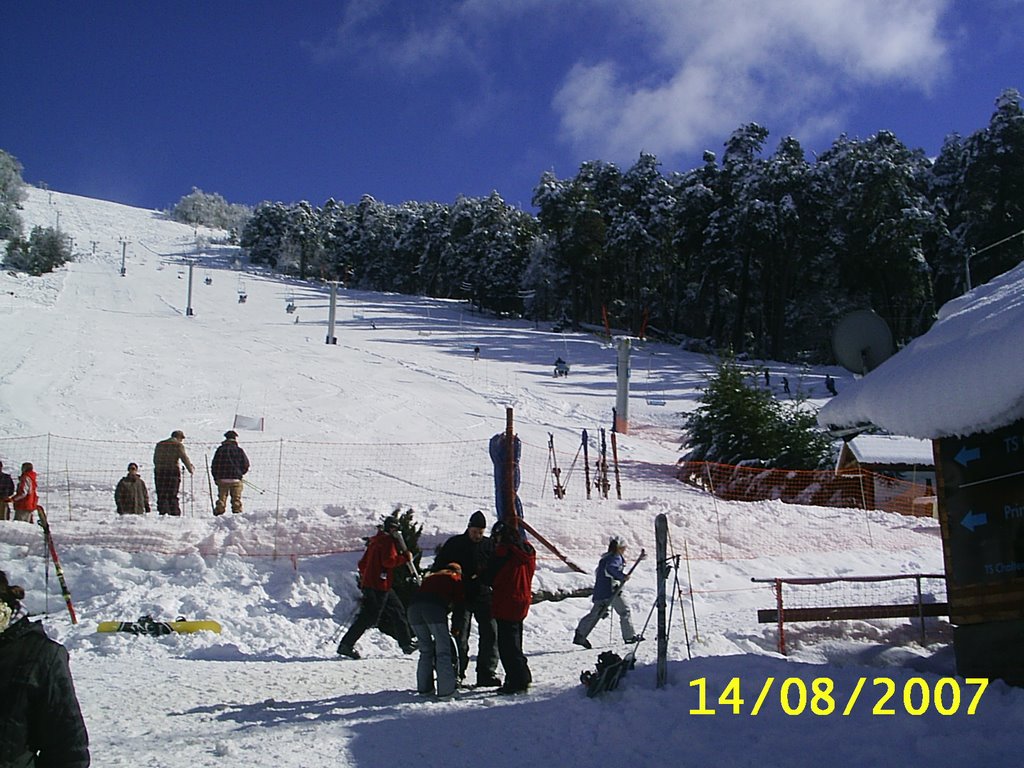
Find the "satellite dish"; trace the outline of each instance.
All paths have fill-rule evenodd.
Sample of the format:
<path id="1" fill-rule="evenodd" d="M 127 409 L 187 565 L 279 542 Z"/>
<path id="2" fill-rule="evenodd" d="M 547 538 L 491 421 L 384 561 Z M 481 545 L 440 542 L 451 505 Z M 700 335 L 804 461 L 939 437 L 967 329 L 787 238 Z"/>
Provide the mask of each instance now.
<path id="1" fill-rule="evenodd" d="M 865 374 L 877 367 L 892 355 L 894 350 L 892 334 L 885 320 L 871 310 L 858 310 L 845 315 L 836 326 L 832 338 L 833 350 L 838 363 L 851 372 L 858 374 Z"/>

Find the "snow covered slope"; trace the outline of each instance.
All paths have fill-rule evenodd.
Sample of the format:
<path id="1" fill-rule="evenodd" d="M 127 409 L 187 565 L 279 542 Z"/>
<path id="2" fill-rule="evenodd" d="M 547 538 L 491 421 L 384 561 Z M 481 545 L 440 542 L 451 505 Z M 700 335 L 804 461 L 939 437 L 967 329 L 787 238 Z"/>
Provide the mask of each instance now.
<path id="1" fill-rule="evenodd" d="M 725 503 L 686 488 L 617 500 L 530 498 L 526 517 L 550 520 L 556 543 L 568 544 L 590 570 L 612 532 L 653 553 L 653 517 L 668 515 L 673 554 L 702 553 L 672 572 L 668 687 L 655 690 L 655 570 L 650 559 L 638 569 L 626 592 L 637 626 L 647 625 L 636 668 L 617 691 L 599 700 L 586 699 L 578 678 L 604 648 L 625 652 L 615 627 L 599 625 L 591 653 L 570 644 L 574 625 L 590 605 L 585 598 L 537 603 L 527 619 L 524 642 L 536 682 L 528 695 L 513 698 L 467 690 L 451 701 L 426 701 L 414 693 L 415 661 L 374 630 L 360 640 L 361 662 L 336 660 L 332 636 L 356 609 L 355 552 L 275 559 L 266 555 L 266 531 L 284 551 L 330 544 L 350 522 L 368 526 L 381 508 L 348 509 L 343 482 L 335 506 L 297 507 L 279 520 L 268 513 L 123 520 L 94 511 L 51 509 L 51 519 L 81 623 L 70 625 L 44 558 L 38 529 L 20 523 L 0 523 L 0 562 L 54 635 L 68 646 L 97 766 L 369 766 L 466 764 L 579 766 L 599 764 L 750 765 L 872 764 L 900 757 L 933 765 L 1017 759 L 1012 724 L 1023 703 L 1019 692 L 994 683 L 971 716 L 967 686 L 956 716 L 909 715 L 899 694 L 892 717 L 871 714 L 883 690 L 871 681 L 891 677 L 900 691 L 916 676 L 933 688 L 954 669 L 946 623 L 929 621 L 929 645 L 918 644 L 916 627 L 904 621 L 798 625 L 789 630 L 790 658 L 777 656 L 775 626 L 757 624 L 756 609 L 774 607 L 773 592 L 751 577 L 941 572 L 938 529 L 933 521 L 797 505 Z M 27 224 L 59 224 L 85 255 L 66 269 L 41 278 L 0 274 L 0 435 L 10 438 L 35 434 L 150 444 L 179 427 L 195 442 L 215 443 L 237 413 L 266 416 L 265 433 L 242 433 L 245 440 L 294 440 L 387 443 L 482 440 L 503 429 L 505 407 L 514 406 L 517 431 L 527 444 L 545 446 L 548 432 L 568 446 L 584 427 L 610 424 L 616 353 L 597 338 L 471 315 L 460 303 L 342 290 L 335 346 L 326 345 L 328 288 L 235 268 L 239 254 L 215 233 L 174 224 L 157 213 L 33 189 L 24 211 Z M 710 362 L 669 347 L 647 344 L 634 357 L 631 429 L 620 447 L 628 457 L 669 466 L 678 458 L 679 413 L 692 407 Z M 141 637 L 95 633 L 96 622 L 144 615 L 218 619 L 224 633 Z M 440 492 L 414 506 L 428 550 L 462 528 L 471 511 L 462 499 Z M 794 712 L 799 684 L 833 680 L 840 711 L 787 716 L 778 690 L 788 678 Z M 552 591 L 587 586 L 590 579 L 545 554 L 533 586 Z M 772 370 L 820 396 L 825 372 L 772 365 Z M 173 544 L 174 555 L 117 548 L 126 536 Z M 742 686 L 739 715 L 717 699 L 734 679 Z M 760 533 L 796 542 L 790 549 L 761 550 Z M 573 364 L 569 379 L 551 377 L 551 363 L 559 354 Z M 866 691 L 847 717 L 840 712 L 861 678 Z M 775 685 L 757 717 L 750 712 L 768 678 Z M 701 679 L 714 715 L 698 714 Z M 192 317 L 188 317 L 188 257 L 193 260 Z M 648 405 L 644 391 L 656 392 L 667 406 Z M 120 276 L 121 240 L 127 240 L 125 277 Z M 226 554 L 203 557 L 207 542 Z M 25 457 L 3 455 L 8 470 Z"/>

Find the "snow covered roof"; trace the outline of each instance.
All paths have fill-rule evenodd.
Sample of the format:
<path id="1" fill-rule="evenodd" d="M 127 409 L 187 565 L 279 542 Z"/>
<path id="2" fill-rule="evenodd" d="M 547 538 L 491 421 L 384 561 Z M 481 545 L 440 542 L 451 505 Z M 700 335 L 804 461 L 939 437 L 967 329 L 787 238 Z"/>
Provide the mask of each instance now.
<path id="1" fill-rule="evenodd" d="M 848 441 L 846 445 L 858 463 L 872 465 L 882 464 L 889 465 L 901 465 L 932 466 L 934 462 L 932 441 L 928 440 L 903 436 L 881 435 L 859 435 Z"/>
<path id="2" fill-rule="evenodd" d="M 823 427 L 848 427 L 868 423 L 898 434 L 931 439 L 990 431 L 1024 418 L 1024 263 L 943 306 L 933 327 L 866 376 L 848 386 L 822 408 L 817 419 Z"/>

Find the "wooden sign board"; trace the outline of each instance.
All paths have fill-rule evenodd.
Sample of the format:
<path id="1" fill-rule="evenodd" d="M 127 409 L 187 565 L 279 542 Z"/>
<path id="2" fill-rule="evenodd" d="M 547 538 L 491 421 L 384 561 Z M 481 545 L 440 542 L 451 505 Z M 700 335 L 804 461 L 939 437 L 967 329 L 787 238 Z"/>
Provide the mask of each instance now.
<path id="1" fill-rule="evenodd" d="M 1024 618 L 1024 424 L 1023 420 L 994 431 L 938 440 L 935 445 L 936 465 L 939 471 L 939 517 L 942 530 L 951 620 L 955 625 Z"/>

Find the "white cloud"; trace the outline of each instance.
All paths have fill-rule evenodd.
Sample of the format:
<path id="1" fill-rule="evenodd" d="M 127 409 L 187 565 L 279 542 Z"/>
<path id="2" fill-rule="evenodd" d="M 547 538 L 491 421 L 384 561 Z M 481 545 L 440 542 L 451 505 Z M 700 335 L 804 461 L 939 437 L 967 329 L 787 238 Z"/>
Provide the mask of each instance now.
<path id="1" fill-rule="evenodd" d="M 458 14 L 441 14 L 427 4 L 410 10 L 387 0 L 351 0 L 345 7 L 341 20 L 325 39 L 304 45 L 314 58 L 323 62 L 342 60 L 375 67 L 381 65 L 409 74 L 427 74 L 440 64 L 452 61 L 474 64 L 475 57 L 460 24 Z"/>
<path id="2" fill-rule="evenodd" d="M 664 155 L 698 150 L 721 141 L 740 124 L 754 120 L 776 127 L 832 125 L 841 109 L 841 99 L 860 85 L 890 84 L 926 91 L 945 71 L 947 46 L 938 27 L 951 2 L 947 0 L 635 0 L 624 11 L 632 25 L 640 25 L 651 42 L 650 70 L 662 73 L 656 82 L 631 83 L 623 73 L 637 70 L 636 50 L 631 61 L 608 59 L 575 66 L 566 76 L 553 101 L 567 139 L 582 152 L 620 160 L 634 158 L 641 149 Z"/>

